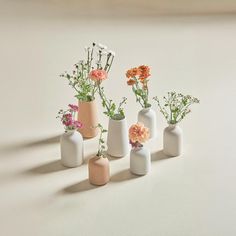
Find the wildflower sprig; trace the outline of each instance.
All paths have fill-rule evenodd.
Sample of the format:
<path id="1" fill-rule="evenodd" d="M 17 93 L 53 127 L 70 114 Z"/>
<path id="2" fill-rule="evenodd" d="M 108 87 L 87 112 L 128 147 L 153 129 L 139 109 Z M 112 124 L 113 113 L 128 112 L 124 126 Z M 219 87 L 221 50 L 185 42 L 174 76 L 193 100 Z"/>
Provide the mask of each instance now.
<path id="1" fill-rule="evenodd" d="M 75 96 L 78 100 L 83 101 L 92 101 L 95 99 L 95 95 L 97 91 L 97 82 L 93 80 L 88 79 L 91 71 L 95 69 L 100 70 L 104 70 L 107 74 L 110 70 L 114 59 L 115 53 L 112 51 L 108 51 L 106 46 L 99 44 L 94 43 L 89 47 L 85 47 L 86 57 L 85 59 L 80 61 L 74 65 L 74 68 L 71 74 L 66 72 L 61 75 L 62 78 L 66 78 L 68 80 L 69 84 L 76 92 Z"/>
<path id="2" fill-rule="evenodd" d="M 105 141 L 103 137 L 103 134 L 107 132 L 107 130 L 103 128 L 104 127 L 100 124 L 99 124 L 94 128 L 98 128 L 100 129 L 100 133 L 98 145 L 98 149 L 97 156 L 100 157 L 105 157 L 104 153 L 105 151 Z"/>
<path id="3" fill-rule="evenodd" d="M 183 118 L 192 111 L 189 108 L 192 104 L 201 102 L 196 98 L 190 95 L 184 95 L 180 93 L 173 92 L 169 92 L 168 91 L 167 96 L 163 96 L 164 104 L 163 106 L 160 101 L 157 97 L 152 98 L 157 102 L 160 112 L 162 113 L 169 124 L 176 124 L 183 120 Z"/>

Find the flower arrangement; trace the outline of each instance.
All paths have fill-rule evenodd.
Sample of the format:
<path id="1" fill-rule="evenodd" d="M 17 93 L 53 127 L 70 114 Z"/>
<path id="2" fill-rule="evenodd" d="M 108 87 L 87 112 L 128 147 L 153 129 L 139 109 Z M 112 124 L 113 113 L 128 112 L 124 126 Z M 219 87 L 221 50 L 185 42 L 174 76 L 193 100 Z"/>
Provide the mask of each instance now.
<path id="1" fill-rule="evenodd" d="M 148 89 L 148 85 L 150 73 L 150 69 L 148 66 L 142 65 L 141 66 L 129 69 L 126 73 L 126 76 L 128 80 L 127 83 L 130 86 L 132 86 L 132 90 L 134 93 L 136 97 L 136 102 L 140 102 L 139 103 L 142 107 L 143 108 L 147 108 L 151 106 L 151 105 L 148 100 L 149 91 Z"/>
<path id="2" fill-rule="evenodd" d="M 161 105 L 160 100 L 156 97 L 153 98 L 157 103 L 160 111 L 164 116 L 168 123 L 169 124 L 176 124 L 180 122 L 187 114 L 191 112 L 189 108 L 192 104 L 201 102 L 196 98 L 190 95 L 184 95 L 180 93 L 172 92 L 168 92 L 167 97 L 165 96 L 163 97 L 164 101 L 164 105 Z"/>
<path id="3" fill-rule="evenodd" d="M 108 51 L 106 46 L 99 44 L 94 43 L 89 47 L 85 47 L 87 58 L 78 62 L 78 63 L 74 65 L 74 70 L 73 68 L 72 75 L 66 72 L 61 75 L 61 77 L 65 78 L 69 81 L 69 85 L 75 90 L 77 94 L 75 96 L 78 100 L 87 102 L 95 100 L 95 96 L 97 89 L 97 85 L 96 74 L 102 73 L 104 77 L 99 77 L 103 79 L 107 78 L 107 75 L 111 68 L 114 59 L 115 53 L 112 51 Z"/>
<path id="4" fill-rule="evenodd" d="M 135 123 L 137 124 L 133 124 L 129 129 L 129 135 L 130 143 L 133 149 L 134 148 L 139 148 L 143 146 L 142 143 L 146 142 L 149 138 L 150 134 L 149 131 L 150 130 L 141 123 Z"/>
<path id="5" fill-rule="evenodd" d="M 96 128 L 99 128 L 100 130 L 100 134 L 99 138 L 98 149 L 97 156 L 100 157 L 105 157 L 104 153 L 105 149 L 105 144 L 104 146 L 105 142 L 103 136 L 103 134 L 107 132 L 107 130 L 103 128 L 104 127 L 100 124 L 98 124 Z"/>
<path id="6" fill-rule="evenodd" d="M 121 102 L 120 102 L 118 106 L 113 102 L 113 100 L 107 98 L 104 91 L 104 87 L 102 87 L 102 81 L 106 80 L 108 78 L 108 74 L 106 70 L 104 69 L 95 69 L 91 71 L 89 75 L 90 80 L 94 81 L 97 87 L 99 95 L 102 100 L 102 106 L 107 110 L 103 113 L 112 119 L 119 120 L 123 119 L 125 116 L 124 112 L 123 105 L 126 104 L 127 98 L 123 97 Z"/>
<path id="7" fill-rule="evenodd" d="M 78 129 L 82 127 L 82 123 L 76 120 L 76 114 L 79 110 L 78 106 L 76 105 L 69 104 L 68 107 L 68 109 L 64 111 L 63 109 L 60 109 L 56 118 L 59 118 L 64 126 L 65 132 L 72 130 L 74 130 Z"/>

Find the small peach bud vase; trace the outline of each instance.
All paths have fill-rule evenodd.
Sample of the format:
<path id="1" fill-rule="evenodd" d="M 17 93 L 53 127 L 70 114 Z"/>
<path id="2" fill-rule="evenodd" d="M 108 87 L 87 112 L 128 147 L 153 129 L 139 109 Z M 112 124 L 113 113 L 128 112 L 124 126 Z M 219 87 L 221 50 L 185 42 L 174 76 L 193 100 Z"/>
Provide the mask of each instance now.
<path id="1" fill-rule="evenodd" d="M 66 167 L 76 167 L 82 165 L 84 156 L 83 139 L 81 135 L 77 130 L 78 129 L 82 127 L 82 124 L 76 120 L 75 119 L 75 113 L 78 112 L 78 106 L 70 104 L 68 109 L 66 111 L 62 110 L 61 109 L 58 113 L 58 117 L 61 121 L 64 126 L 65 130 L 65 133 L 61 135 L 60 143 L 61 153 L 61 160 L 62 164 Z"/>
<path id="2" fill-rule="evenodd" d="M 95 127 L 100 129 L 99 145 L 98 151 L 95 157 L 91 158 L 88 163 L 89 179 L 90 183 L 97 186 L 104 185 L 109 182 L 110 176 L 109 160 L 107 158 L 104 153 L 105 147 L 104 142 L 105 144 L 105 142 L 102 136 L 108 130 L 103 129 L 102 125 L 100 124 L 97 125 L 99 126 Z"/>
<path id="3" fill-rule="evenodd" d="M 92 100 L 94 101 L 79 101 L 79 107 L 80 111 L 78 115 L 78 121 L 82 123 L 83 125 L 79 131 L 85 139 L 86 138 L 92 138 L 98 135 L 98 128 L 94 128 L 98 123 L 98 114 L 96 100 Z"/>
<path id="4" fill-rule="evenodd" d="M 149 129 L 145 127 L 142 123 L 139 123 L 132 125 L 129 130 L 129 133 L 130 143 L 132 146 L 132 148 L 130 152 L 130 169 L 131 173 L 138 175 L 145 175 L 150 171 L 151 167 L 151 159 L 150 152 L 147 148 L 143 147 L 142 143 L 146 142 L 149 138 L 150 134 Z"/>

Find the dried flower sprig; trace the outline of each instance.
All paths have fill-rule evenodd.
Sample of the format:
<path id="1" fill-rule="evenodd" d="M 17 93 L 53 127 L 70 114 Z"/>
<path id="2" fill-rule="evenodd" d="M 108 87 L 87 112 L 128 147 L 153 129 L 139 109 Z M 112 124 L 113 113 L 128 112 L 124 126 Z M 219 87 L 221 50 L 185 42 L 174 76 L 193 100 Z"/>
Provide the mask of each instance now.
<path id="1" fill-rule="evenodd" d="M 142 65 L 141 66 L 129 69 L 126 73 L 126 76 L 128 80 L 127 83 L 130 86 L 132 86 L 132 90 L 134 93 L 136 97 L 136 102 L 138 102 L 142 107 L 143 108 L 147 108 L 151 106 L 151 105 L 148 100 L 149 93 L 148 86 L 149 79 L 148 79 L 150 75 L 150 69 L 148 66 Z"/>
<path id="2" fill-rule="evenodd" d="M 180 93 L 177 93 L 173 91 L 174 92 L 168 92 L 167 96 L 163 96 L 164 104 L 165 105 L 161 105 L 160 100 L 156 97 L 153 98 L 157 103 L 160 111 L 164 116 L 168 123 L 169 124 L 176 124 L 180 122 L 187 114 L 191 112 L 189 108 L 192 104 L 201 102 L 200 101 L 200 100 L 190 95 L 184 95 Z"/>
<path id="3" fill-rule="evenodd" d="M 100 124 L 99 124 L 94 128 L 98 128 L 100 129 L 100 133 L 98 145 L 98 149 L 97 156 L 100 157 L 105 157 L 105 154 L 104 154 L 106 146 L 105 148 L 105 142 L 103 136 L 103 134 L 107 132 L 107 130 L 103 128 L 104 127 Z"/>
<path id="4" fill-rule="evenodd" d="M 107 73 L 110 71 L 115 55 L 114 51 L 108 51 L 106 46 L 99 44 L 94 43 L 89 47 L 85 47 L 86 54 L 87 58 L 84 60 L 82 60 L 75 64 L 73 69 L 72 74 L 66 72 L 61 75 L 61 77 L 65 78 L 69 81 L 69 85 L 77 92 L 75 96 L 78 100 L 83 101 L 92 101 L 95 99 L 95 95 L 97 91 L 97 81 L 91 80 L 88 79 L 90 72 L 96 68 L 98 70 L 103 70 Z"/>
<path id="5" fill-rule="evenodd" d="M 64 126 L 64 128 L 66 132 L 72 130 L 78 129 L 82 127 L 82 123 L 76 120 L 76 114 L 79 110 L 78 106 L 76 105 L 69 104 L 68 107 L 70 107 L 66 110 L 60 109 L 56 118 L 59 118 Z"/>
<path id="6" fill-rule="evenodd" d="M 133 149 L 134 148 L 138 148 L 143 146 L 142 142 L 143 143 L 146 142 L 149 138 L 150 136 L 149 129 L 146 127 L 141 123 L 136 123 L 138 124 L 133 124 L 129 129 L 129 135 L 130 143 Z"/>

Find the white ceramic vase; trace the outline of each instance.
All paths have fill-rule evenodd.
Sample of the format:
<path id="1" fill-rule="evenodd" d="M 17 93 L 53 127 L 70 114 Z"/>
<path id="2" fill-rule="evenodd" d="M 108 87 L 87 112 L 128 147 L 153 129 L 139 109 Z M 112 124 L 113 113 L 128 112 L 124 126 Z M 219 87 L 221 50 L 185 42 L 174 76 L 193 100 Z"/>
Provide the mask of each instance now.
<path id="1" fill-rule="evenodd" d="M 125 118 L 121 120 L 119 120 L 109 119 L 108 131 L 107 142 L 107 152 L 110 156 L 117 157 L 122 157 L 128 154 L 128 153 L 130 149 L 129 144 L 128 131 L 126 118 Z"/>
<path id="2" fill-rule="evenodd" d="M 63 134 L 62 135 L 60 140 L 61 152 L 61 161 L 64 166 L 69 167 L 75 167 L 80 166 L 83 162 L 84 156 L 83 143 L 83 139 L 81 134 L 77 131 L 76 131 L 72 130 L 74 131 L 68 131 Z"/>
<path id="3" fill-rule="evenodd" d="M 139 111 L 138 116 L 138 122 L 143 123 L 145 127 L 149 128 L 150 135 L 150 139 L 153 138 L 155 138 L 157 135 L 156 113 L 155 112 L 151 107 L 147 108 L 143 108 L 143 109 Z"/>
<path id="4" fill-rule="evenodd" d="M 135 148 L 131 149 L 130 154 L 130 170 L 133 174 L 140 175 L 144 175 L 148 173 L 150 171 L 151 167 L 151 160 L 150 151 L 147 149 L 143 147 L 139 147 L 141 148 Z"/>
<path id="5" fill-rule="evenodd" d="M 182 151 L 182 146 L 183 138 L 182 129 L 176 124 L 169 124 L 169 126 L 164 129 L 163 140 L 163 151 L 166 155 L 171 156 L 177 156 L 181 155 Z"/>

